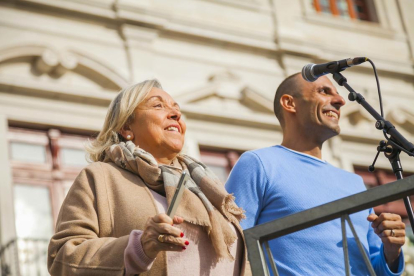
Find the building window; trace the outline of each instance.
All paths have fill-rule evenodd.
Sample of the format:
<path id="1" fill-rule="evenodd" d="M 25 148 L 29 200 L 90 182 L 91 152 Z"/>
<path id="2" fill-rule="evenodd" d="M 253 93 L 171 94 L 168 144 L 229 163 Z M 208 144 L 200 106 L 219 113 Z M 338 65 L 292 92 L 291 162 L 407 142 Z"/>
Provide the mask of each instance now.
<path id="1" fill-rule="evenodd" d="M 372 0 L 311 0 L 314 8 L 318 13 L 332 14 L 332 15 L 341 17 L 346 18 L 356 19 L 366 21 L 378 22 L 378 20 L 375 9 L 375 6 Z"/>
<path id="2" fill-rule="evenodd" d="M 53 234 L 53 221 L 51 209 L 50 191 L 49 187 L 41 185 L 28 185 L 14 183 L 14 190 L 15 221 L 18 240 L 17 244 L 20 269 L 20 275 L 35 275 L 36 271 L 40 275 L 47 275 L 47 269 L 43 264 L 47 262 L 47 249 L 48 241 Z"/>
<path id="3" fill-rule="evenodd" d="M 50 192 L 47 186 L 36 185 L 14 184 L 14 194 L 15 216 L 17 235 L 18 237 L 25 238 L 47 239 L 51 237 L 53 233 L 53 224 L 50 197 Z"/>
<path id="4" fill-rule="evenodd" d="M 200 157 L 201 161 L 209 167 L 224 184 L 226 182 L 230 172 L 233 167 L 239 158 L 241 154 L 241 152 L 230 150 L 222 150 L 200 149 Z"/>
<path id="5" fill-rule="evenodd" d="M 69 189 L 77 175 L 87 164 L 83 147 L 89 136 L 75 135 L 62 133 L 56 129 L 51 129 L 47 131 L 23 129 L 10 127 L 8 133 L 9 155 L 13 178 L 14 208 L 17 237 L 17 245 L 19 264 L 19 274 L 23 276 L 28 275 L 48 275 L 45 264 L 47 259 L 47 249 L 49 241 L 54 232 L 54 228 L 60 207 Z"/>
<path id="6" fill-rule="evenodd" d="M 53 221 L 56 221 L 58 212 L 69 187 L 68 183 L 72 183 L 83 167 L 87 166 L 86 154 L 83 148 L 89 137 L 62 133 L 56 129 L 51 129 L 47 131 L 32 130 L 17 128 L 10 128 L 8 134 L 10 158 L 13 174 L 13 180 L 15 187 L 15 195 L 16 199 L 23 198 L 31 189 L 35 193 L 40 192 L 44 188 L 48 195 L 51 206 Z M 45 199 L 41 202 L 46 202 Z"/>
<path id="7" fill-rule="evenodd" d="M 46 163 L 46 150 L 45 145 L 32 144 L 25 142 L 11 142 L 10 144 L 11 154 L 11 158 L 12 160 L 24 162 L 29 163 Z"/>

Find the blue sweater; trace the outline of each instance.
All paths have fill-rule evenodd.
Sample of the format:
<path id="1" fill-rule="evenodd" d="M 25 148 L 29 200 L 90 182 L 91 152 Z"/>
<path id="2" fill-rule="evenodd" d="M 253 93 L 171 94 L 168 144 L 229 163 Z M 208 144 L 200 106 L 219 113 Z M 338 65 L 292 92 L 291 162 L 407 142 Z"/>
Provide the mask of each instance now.
<path id="1" fill-rule="evenodd" d="M 246 218 L 241 224 L 244 229 L 289 215 L 348 196 L 366 190 L 363 181 L 359 176 L 335 167 L 326 162 L 305 154 L 290 150 L 280 145 L 244 153 L 233 169 L 226 184 L 226 189 L 235 195 L 237 204 L 246 210 Z M 270 246 L 280 275 L 345 275 L 342 241 L 341 221 L 337 219 L 269 241 Z M 359 238 L 364 246 L 377 275 L 400 275 L 404 268 L 404 259 L 401 253 L 399 260 L 399 273 L 395 274 L 390 271 L 385 260 L 381 241 L 373 231 L 367 217 L 371 211 L 367 210 L 350 215 Z M 352 233 L 348 225 L 347 230 L 351 275 L 369 275 Z"/>

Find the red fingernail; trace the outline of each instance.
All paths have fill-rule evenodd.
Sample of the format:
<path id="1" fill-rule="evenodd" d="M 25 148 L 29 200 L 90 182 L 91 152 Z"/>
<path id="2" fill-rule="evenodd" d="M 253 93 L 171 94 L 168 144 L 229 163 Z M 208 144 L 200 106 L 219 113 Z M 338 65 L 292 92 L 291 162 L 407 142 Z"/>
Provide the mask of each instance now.
<path id="1" fill-rule="evenodd" d="M 189 245 L 189 241 L 185 241 L 185 245 Z"/>
<path id="2" fill-rule="evenodd" d="M 180 237 L 183 237 L 184 235 L 183 231 L 182 233 L 181 231 Z"/>
<path id="3" fill-rule="evenodd" d="M 182 249 L 186 250 L 185 249 L 187 248 L 183 246 Z"/>

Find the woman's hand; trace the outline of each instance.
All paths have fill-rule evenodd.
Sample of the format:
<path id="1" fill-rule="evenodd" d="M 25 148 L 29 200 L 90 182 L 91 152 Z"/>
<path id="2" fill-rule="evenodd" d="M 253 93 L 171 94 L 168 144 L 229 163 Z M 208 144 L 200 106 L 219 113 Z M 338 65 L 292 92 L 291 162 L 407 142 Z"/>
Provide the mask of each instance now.
<path id="1" fill-rule="evenodd" d="M 155 258 L 160 251 L 181 251 L 185 250 L 187 245 L 189 245 L 189 241 L 183 238 L 184 234 L 181 230 L 173 226 L 173 224 L 181 224 L 184 220 L 180 217 L 175 216 L 173 220 L 165 214 L 160 214 L 148 219 L 143 231 L 141 238 L 141 243 L 145 254 L 150 258 Z M 163 236 L 159 238 L 160 235 L 165 235 Z"/>

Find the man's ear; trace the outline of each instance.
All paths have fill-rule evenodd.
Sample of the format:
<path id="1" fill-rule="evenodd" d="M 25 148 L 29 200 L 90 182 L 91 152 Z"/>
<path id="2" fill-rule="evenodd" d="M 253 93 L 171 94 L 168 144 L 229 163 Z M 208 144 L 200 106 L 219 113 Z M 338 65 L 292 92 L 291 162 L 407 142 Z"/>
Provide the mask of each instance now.
<path id="1" fill-rule="evenodd" d="M 290 95 L 285 94 L 281 96 L 280 100 L 280 104 L 285 111 L 292 113 L 296 113 L 296 108 L 294 98 Z"/>
<path id="2" fill-rule="evenodd" d="M 124 139 L 128 141 L 132 141 L 134 139 L 134 135 L 128 124 L 125 124 L 119 132 L 119 133 Z"/>

